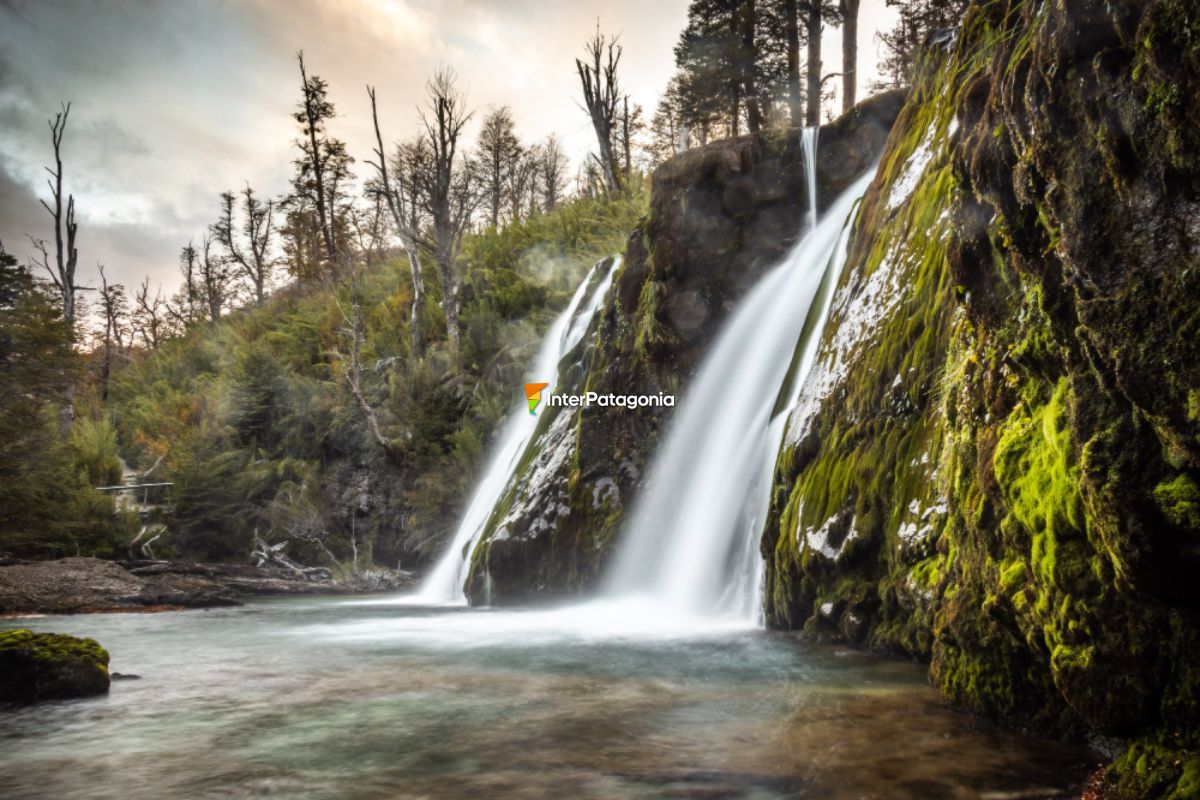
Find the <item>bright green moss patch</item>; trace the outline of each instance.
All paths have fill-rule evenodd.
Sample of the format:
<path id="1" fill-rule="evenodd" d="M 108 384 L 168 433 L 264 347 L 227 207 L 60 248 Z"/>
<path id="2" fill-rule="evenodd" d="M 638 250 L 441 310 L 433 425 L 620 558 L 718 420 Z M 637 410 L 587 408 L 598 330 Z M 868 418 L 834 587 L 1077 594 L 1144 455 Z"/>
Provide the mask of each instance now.
<path id="1" fill-rule="evenodd" d="M 36 633 L 26 629 L 0 631 L 0 702 L 27 703 L 50 699 L 86 696 L 106 692 L 109 686 L 108 653 L 92 638 L 83 639 L 60 634 Z"/>
<path id="2" fill-rule="evenodd" d="M 1161 482 L 1154 490 L 1153 495 L 1157 504 L 1170 521 L 1176 526 L 1193 530 L 1200 529 L 1200 488 L 1190 475 L 1182 474 L 1169 481 Z"/>

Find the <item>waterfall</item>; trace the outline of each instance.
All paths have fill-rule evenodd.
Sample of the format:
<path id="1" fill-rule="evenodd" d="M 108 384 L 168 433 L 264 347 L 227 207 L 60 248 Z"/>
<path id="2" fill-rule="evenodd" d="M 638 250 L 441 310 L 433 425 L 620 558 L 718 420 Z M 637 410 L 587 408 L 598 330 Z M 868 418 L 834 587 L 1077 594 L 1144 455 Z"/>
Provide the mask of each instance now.
<path id="1" fill-rule="evenodd" d="M 683 613 L 757 618 L 760 608 L 761 561 L 756 546 L 768 502 L 773 468 L 786 419 L 815 356 L 833 288 L 844 262 L 852 215 L 871 178 L 868 172 L 836 201 L 827 215 L 802 238 L 777 267 L 764 276 L 738 306 L 716 340 L 679 405 L 680 409 L 651 463 L 644 490 L 622 537 L 606 587 L 610 597 L 641 597 Z M 805 149 L 810 188 L 815 184 L 815 133 L 812 151 Z"/>
<path id="2" fill-rule="evenodd" d="M 815 126 L 803 129 L 801 140 L 802 155 L 805 166 L 806 187 L 809 207 L 808 212 L 808 231 L 816 229 L 818 218 L 818 202 L 816 161 L 819 135 L 819 127 Z"/>
<path id="3" fill-rule="evenodd" d="M 495 506 L 512 478 L 512 474 L 537 426 L 538 418 L 529 413 L 525 397 L 522 393 L 520 400 L 503 427 L 496 450 L 474 492 L 448 549 L 415 594 L 405 599 L 414 603 L 466 603 L 463 589 L 473 551 Z M 567 307 L 554 321 L 542 342 L 529 376 L 532 380 L 549 382 L 546 392 L 552 392 L 557 381 L 559 362 L 580 343 L 604 300 L 623 258 L 618 255 L 594 265 L 576 291 Z"/>

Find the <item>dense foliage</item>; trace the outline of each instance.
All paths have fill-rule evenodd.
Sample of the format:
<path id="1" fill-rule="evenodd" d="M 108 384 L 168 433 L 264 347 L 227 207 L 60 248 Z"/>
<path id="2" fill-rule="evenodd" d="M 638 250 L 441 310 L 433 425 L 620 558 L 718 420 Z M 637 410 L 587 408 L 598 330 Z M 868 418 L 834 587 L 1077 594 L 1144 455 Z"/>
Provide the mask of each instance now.
<path id="1" fill-rule="evenodd" d="M 152 480 L 174 482 L 169 534 L 155 544 L 155 551 L 205 559 L 244 559 L 257 536 L 270 543 L 291 539 L 290 552 L 303 561 L 364 568 L 374 563 L 407 566 L 439 550 L 456 522 L 493 433 L 510 409 L 541 333 L 590 263 L 618 249 L 641 213 L 643 199 L 637 194 L 608 199 L 581 199 L 503 229 L 468 236 L 463 245 L 462 341 L 457 355 L 446 346 L 436 283 L 424 300 L 425 336 L 420 356 L 413 355 L 409 308 L 413 296 L 405 258 L 385 253 L 356 275 L 334 284 L 280 291 L 260 308 L 240 310 L 164 343 L 112 378 L 111 408 L 126 461 L 144 471 L 159 463 Z M 361 309 L 362 390 L 389 445 L 385 451 L 368 435 L 362 411 L 347 386 L 354 308 Z"/>
<path id="2" fill-rule="evenodd" d="M 86 403 L 80 403 L 77 412 L 71 406 L 80 361 L 71 346 L 71 334 L 53 295 L 0 247 L 0 551 L 37 555 L 62 555 L 86 552 L 110 555 L 125 526 L 114 514 L 112 500 L 91 488 L 120 479 L 113 428 L 88 416 Z"/>

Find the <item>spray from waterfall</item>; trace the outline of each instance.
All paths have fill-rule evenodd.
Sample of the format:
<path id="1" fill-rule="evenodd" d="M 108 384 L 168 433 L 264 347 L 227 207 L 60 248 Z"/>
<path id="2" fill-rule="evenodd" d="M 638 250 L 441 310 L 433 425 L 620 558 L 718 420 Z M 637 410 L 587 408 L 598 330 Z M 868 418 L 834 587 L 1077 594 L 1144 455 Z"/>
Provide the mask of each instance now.
<path id="1" fill-rule="evenodd" d="M 756 543 L 768 502 L 771 476 L 792 396 L 780 408 L 779 397 L 789 379 L 790 392 L 797 392 L 813 362 L 834 285 L 844 263 L 851 216 L 871 177 L 864 175 L 832 205 L 828 213 L 740 303 L 718 337 L 680 403 L 680 410 L 651 464 L 641 498 L 624 532 L 606 588 L 610 597 L 641 596 L 656 605 L 684 613 L 758 618 L 762 566 Z M 815 133 L 805 159 L 810 187 L 815 186 Z"/>
<path id="2" fill-rule="evenodd" d="M 471 498 L 450 545 L 415 595 L 406 598 L 409 602 L 425 604 L 466 604 L 464 585 L 469 568 L 471 555 L 481 536 L 492 511 L 512 479 L 514 470 L 536 428 L 538 418 L 529 414 L 523 395 L 520 402 L 507 420 L 499 438 L 497 448 Z M 542 342 L 530 374 L 535 379 L 548 381 L 547 391 L 552 392 L 557 379 L 559 362 L 581 342 L 604 299 L 623 258 L 618 255 L 594 265 L 576 291 L 569 305 L 554 321 Z"/>

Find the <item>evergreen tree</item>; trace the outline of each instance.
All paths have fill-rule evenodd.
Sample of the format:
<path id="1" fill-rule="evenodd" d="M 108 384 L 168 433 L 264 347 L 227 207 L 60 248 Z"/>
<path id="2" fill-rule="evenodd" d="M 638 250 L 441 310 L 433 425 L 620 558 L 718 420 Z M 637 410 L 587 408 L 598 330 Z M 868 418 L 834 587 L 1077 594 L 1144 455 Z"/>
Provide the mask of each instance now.
<path id="1" fill-rule="evenodd" d="M 932 33 L 940 29 L 957 29 L 971 0 L 887 0 L 887 6 L 899 8 L 899 18 L 893 30 L 879 34 L 884 51 L 883 58 L 879 65 L 879 70 L 883 78 L 878 84 L 879 88 L 902 86 L 909 83 L 916 54 Z"/>
<path id="2" fill-rule="evenodd" d="M 301 137 L 295 142 L 302 154 L 294 162 L 296 171 L 292 181 L 292 191 L 286 201 L 288 212 L 284 234 L 292 239 L 292 253 L 305 256 L 307 260 L 293 264 L 293 268 L 311 268 L 311 239 L 319 239 L 325 268 L 333 271 L 348 252 L 348 233 L 347 216 L 349 203 L 348 188 L 354 176 L 351 171 L 353 161 L 344 142 L 332 136 L 327 129 L 328 122 L 337 115 L 335 106 L 328 96 L 328 84 L 321 77 L 307 73 L 302 52 L 298 56 L 302 82 L 302 98 L 293 116 L 300 127 Z M 313 275 L 301 273 L 297 277 L 307 278 Z"/>

